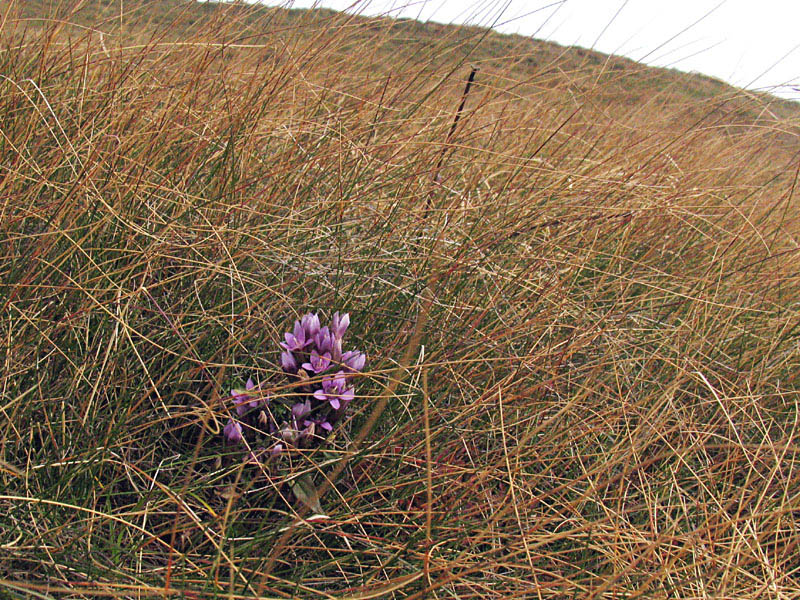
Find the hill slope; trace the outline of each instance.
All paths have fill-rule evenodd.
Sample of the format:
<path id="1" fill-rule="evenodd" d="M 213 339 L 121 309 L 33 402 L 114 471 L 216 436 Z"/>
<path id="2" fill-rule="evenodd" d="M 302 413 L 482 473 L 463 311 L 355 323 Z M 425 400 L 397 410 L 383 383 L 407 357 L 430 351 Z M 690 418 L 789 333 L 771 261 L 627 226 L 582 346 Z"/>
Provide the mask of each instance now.
<path id="1" fill-rule="evenodd" d="M 614 90 L 613 99 L 623 104 L 643 104 L 656 95 L 663 101 L 695 103 L 698 99 L 735 100 L 729 111 L 763 109 L 780 118 L 799 117 L 798 103 L 761 93 L 747 92 L 705 75 L 645 66 L 623 57 L 611 56 L 578 47 L 569 47 L 516 35 L 505 35 L 478 27 L 421 23 L 414 20 L 344 15 L 327 9 L 307 10 L 207 2 L 192 3 L 181 0 L 136 1 L 95 0 L 80 3 L 77 9 L 63 0 L 33 0 L 24 3 L 14 2 L 17 16 L 41 24 L 51 20 L 61 20 L 86 27 L 90 26 L 112 37 L 134 24 L 139 33 L 145 28 L 169 27 L 171 35 L 181 37 L 190 35 L 191 30 L 222 15 L 238 23 L 238 28 L 228 32 L 234 39 L 255 41 L 259 39 L 259 29 L 266 21 L 274 28 L 271 37 L 294 30 L 312 37 L 321 29 L 336 29 L 344 40 L 335 49 L 342 58 L 354 52 L 375 56 L 375 66 L 387 71 L 394 64 L 413 60 L 436 67 L 466 61 L 511 72 L 523 79 L 534 78 L 539 86 L 568 91 L 579 98 L 590 89 Z"/>

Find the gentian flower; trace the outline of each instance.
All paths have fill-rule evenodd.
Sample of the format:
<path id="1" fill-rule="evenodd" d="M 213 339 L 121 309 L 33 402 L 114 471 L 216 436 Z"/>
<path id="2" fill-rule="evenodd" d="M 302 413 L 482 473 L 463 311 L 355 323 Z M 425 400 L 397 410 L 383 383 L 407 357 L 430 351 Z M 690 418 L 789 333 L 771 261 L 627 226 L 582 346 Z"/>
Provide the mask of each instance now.
<path id="1" fill-rule="evenodd" d="M 335 337 L 329 330 L 328 326 L 324 326 L 315 336 L 314 341 L 318 351 L 321 354 L 332 350 Z"/>
<path id="2" fill-rule="evenodd" d="M 291 352 L 299 350 L 301 351 L 314 340 L 306 338 L 306 330 L 299 321 L 295 321 L 293 333 L 285 332 L 285 343 L 281 341 L 280 345 L 287 351 Z"/>
<path id="3" fill-rule="evenodd" d="M 235 404 L 237 413 L 240 417 L 250 409 L 257 408 L 259 404 L 259 400 L 254 400 L 249 392 L 256 387 L 251 378 L 248 378 L 245 390 L 237 389 L 232 389 L 231 394 Z"/>
<path id="4" fill-rule="evenodd" d="M 322 389 L 314 391 L 314 396 L 317 400 L 330 402 L 331 407 L 335 410 L 339 410 L 342 404 L 346 404 L 354 398 L 354 392 L 353 388 L 347 388 L 347 381 L 343 371 L 339 371 L 334 377 L 328 376 L 323 378 L 322 385 Z"/>
<path id="5" fill-rule="evenodd" d="M 320 322 L 318 317 L 316 314 L 308 313 L 301 318 L 301 323 L 306 335 L 306 339 L 310 339 L 313 340 L 316 335 L 320 330 Z"/>
<path id="6" fill-rule="evenodd" d="M 298 368 L 297 363 L 292 352 L 286 351 L 281 353 L 281 365 L 283 370 L 288 373 L 296 373 Z"/>
<path id="7" fill-rule="evenodd" d="M 223 430 L 224 435 L 228 441 L 236 443 L 242 441 L 243 437 L 242 429 L 240 424 L 231 419 L 230 418 Z"/>
<path id="8" fill-rule="evenodd" d="M 349 325 L 350 321 L 349 313 L 346 313 L 340 317 L 338 310 L 333 316 L 330 329 L 336 338 L 340 340 L 344 335 Z"/>
<path id="9" fill-rule="evenodd" d="M 356 372 L 360 371 L 364 368 L 366 360 L 365 354 L 356 350 L 351 350 L 342 354 L 342 362 L 346 369 L 352 372 Z"/>
<path id="10" fill-rule="evenodd" d="M 292 413 L 293 417 L 297 420 L 301 419 L 310 413 L 312 409 L 310 401 L 306 400 L 305 402 L 301 403 L 296 403 L 292 408 Z"/>
<path id="11" fill-rule="evenodd" d="M 312 371 L 317 374 L 327 370 L 331 363 L 331 354 L 328 352 L 321 354 L 316 350 L 312 350 L 310 357 L 309 362 L 302 364 L 302 368 L 308 371 Z"/>
<path id="12" fill-rule="evenodd" d="M 308 419 L 304 421 L 304 426 L 309 427 L 312 423 L 316 426 L 321 428 L 327 432 L 332 431 L 333 427 L 327 420 L 310 420 Z"/>

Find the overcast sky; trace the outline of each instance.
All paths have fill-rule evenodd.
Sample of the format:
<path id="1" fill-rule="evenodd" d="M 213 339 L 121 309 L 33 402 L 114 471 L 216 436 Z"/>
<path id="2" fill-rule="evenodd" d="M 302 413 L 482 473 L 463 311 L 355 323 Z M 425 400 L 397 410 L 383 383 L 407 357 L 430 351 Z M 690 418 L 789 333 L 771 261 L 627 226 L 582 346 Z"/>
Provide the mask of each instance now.
<path id="1" fill-rule="evenodd" d="M 568 45 L 576 45 L 622 55 L 657 66 L 670 66 L 688 71 L 696 71 L 717 77 L 740 87 L 770 91 L 784 97 L 800 100 L 800 0 L 378 0 L 366 1 L 344 0 L 262 0 L 264 4 L 307 8 L 313 5 L 371 15 L 386 14 L 450 23 L 466 23 L 489 26 L 503 32 L 530 35 Z"/>

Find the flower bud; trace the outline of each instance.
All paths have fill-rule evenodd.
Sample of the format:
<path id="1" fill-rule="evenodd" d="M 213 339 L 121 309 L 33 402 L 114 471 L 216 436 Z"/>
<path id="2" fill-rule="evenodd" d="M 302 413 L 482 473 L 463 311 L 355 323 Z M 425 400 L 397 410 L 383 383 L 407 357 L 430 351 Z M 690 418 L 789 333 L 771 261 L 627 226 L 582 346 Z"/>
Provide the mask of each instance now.
<path id="1" fill-rule="evenodd" d="M 288 373 L 295 373 L 297 370 L 297 363 L 292 352 L 286 351 L 281 353 L 281 366 L 284 371 Z"/>

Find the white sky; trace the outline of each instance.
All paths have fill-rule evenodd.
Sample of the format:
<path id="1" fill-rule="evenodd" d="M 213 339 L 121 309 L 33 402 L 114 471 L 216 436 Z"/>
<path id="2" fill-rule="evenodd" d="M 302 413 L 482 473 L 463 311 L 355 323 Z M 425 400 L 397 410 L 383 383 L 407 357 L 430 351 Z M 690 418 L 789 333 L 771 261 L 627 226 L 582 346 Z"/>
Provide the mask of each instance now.
<path id="1" fill-rule="evenodd" d="M 448 23 L 466 23 L 493 27 L 502 32 L 529 35 L 567 45 L 577 45 L 624 56 L 656 66 L 669 66 L 688 71 L 698 71 L 724 80 L 741 87 L 770 91 L 784 97 L 800 100 L 800 0 L 360 0 L 261 0 L 265 4 L 305 8 L 317 6 L 371 15 L 387 14 Z"/>

